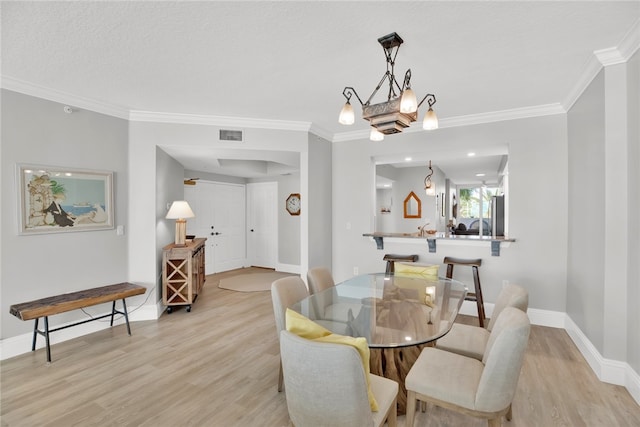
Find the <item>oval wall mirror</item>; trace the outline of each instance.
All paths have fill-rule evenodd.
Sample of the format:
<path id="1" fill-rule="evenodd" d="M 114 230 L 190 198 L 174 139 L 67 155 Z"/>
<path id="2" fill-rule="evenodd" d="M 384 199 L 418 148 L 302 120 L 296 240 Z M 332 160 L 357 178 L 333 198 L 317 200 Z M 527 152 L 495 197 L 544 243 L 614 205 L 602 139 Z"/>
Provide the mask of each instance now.
<path id="1" fill-rule="evenodd" d="M 413 191 L 411 191 L 408 196 L 404 200 L 404 218 L 421 218 L 421 201 Z"/>

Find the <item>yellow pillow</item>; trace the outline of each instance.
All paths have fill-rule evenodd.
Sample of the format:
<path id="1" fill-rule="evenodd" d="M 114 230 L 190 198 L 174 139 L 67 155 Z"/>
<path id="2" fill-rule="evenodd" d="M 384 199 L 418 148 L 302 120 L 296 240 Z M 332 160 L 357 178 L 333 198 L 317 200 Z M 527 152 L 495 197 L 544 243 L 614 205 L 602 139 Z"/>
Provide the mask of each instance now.
<path id="1" fill-rule="evenodd" d="M 395 274 L 416 275 L 420 276 L 438 278 L 439 265 L 427 265 L 399 263 L 397 261 L 394 268 Z"/>
<path id="2" fill-rule="evenodd" d="M 357 338 L 343 335 L 335 334 L 304 316 L 288 308 L 285 315 L 286 330 L 303 338 L 319 342 L 334 343 L 353 346 L 357 350 L 360 355 L 366 375 L 367 383 L 367 390 L 370 406 L 372 411 L 378 411 L 378 405 L 371 390 L 369 378 L 370 370 L 370 352 L 366 338 L 362 337 Z"/>

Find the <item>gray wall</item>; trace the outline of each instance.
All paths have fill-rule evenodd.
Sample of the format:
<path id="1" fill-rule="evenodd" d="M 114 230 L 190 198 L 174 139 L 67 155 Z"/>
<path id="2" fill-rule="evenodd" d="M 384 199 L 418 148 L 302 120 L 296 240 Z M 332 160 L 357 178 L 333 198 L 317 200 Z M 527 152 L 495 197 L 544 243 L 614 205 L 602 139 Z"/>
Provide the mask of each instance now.
<path id="1" fill-rule="evenodd" d="M 9 314 L 9 305 L 91 287 L 127 281 L 128 254 L 127 249 L 128 218 L 127 214 L 129 177 L 128 172 L 127 144 L 128 121 L 84 110 L 66 114 L 60 104 L 2 89 L 2 132 L 1 136 L 2 198 L 1 240 L 2 250 L 0 284 L 2 329 L 0 334 L 3 339 L 32 331 L 32 322 L 23 322 Z M 18 198 L 15 173 L 16 163 L 27 163 L 85 169 L 114 171 L 114 190 L 115 224 L 124 226 L 125 236 L 116 236 L 116 229 L 108 230 L 18 236 L 17 202 Z M 53 325 L 86 317 L 81 311 L 75 311 L 51 318 Z M 89 313 L 102 313 L 111 309 L 104 305 L 88 308 Z M 128 303 L 133 308 L 143 300 L 144 296 L 132 298 Z"/>
<path id="2" fill-rule="evenodd" d="M 638 301 L 640 301 L 640 222 L 638 213 L 640 212 L 640 142 L 640 102 L 640 51 L 637 51 L 628 63 L 627 77 L 629 100 L 628 99 L 629 151 L 628 161 L 629 181 L 627 196 L 629 201 L 628 212 L 629 221 L 628 226 L 629 237 L 628 263 L 629 267 L 628 276 L 628 296 L 627 300 L 629 317 L 627 334 L 628 340 L 628 363 L 636 373 L 640 373 L 640 310 L 638 310 Z"/>
<path id="3" fill-rule="evenodd" d="M 568 141 L 569 155 L 568 172 L 569 184 L 568 205 L 569 213 L 568 227 L 567 288 L 567 312 L 602 355 L 604 334 L 603 328 L 604 308 L 604 260 L 605 216 L 603 198 L 605 189 L 603 167 L 605 137 L 604 124 L 604 71 L 601 71 L 572 107 L 568 114 Z"/>
<path id="4" fill-rule="evenodd" d="M 308 240 L 309 268 L 321 266 L 332 269 L 331 249 L 332 221 L 332 144 L 324 139 L 309 134 L 309 189 L 307 197 L 308 198 L 309 224 L 308 230 L 309 236 Z"/>
<path id="5" fill-rule="evenodd" d="M 494 302 L 505 280 L 521 284 L 530 290 L 530 307 L 561 312 L 565 311 L 566 298 L 567 192 L 567 168 L 566 115 L 557 115 L 452 128 L 442 128 L 429 133 L 417 132 L 387 137 L 380 143 L 373 144 L 367 140 L 334 143 L 334 202 L 333 271 L 338 281 L 353 276 L 353 267 L 358 267 L 360 273 L 384 271 L 383 254 L 388 253 L 418 254 L 422 263 L 441 264 L 444 256 L 449 255 L 467 258 L 482 258 L 481 276 L 485 300 Z M 510 234 L 517 241 L 502 247 L 501 257 L 491 257 L 488 242 L 462 245 L 438 241 L 436 253 L 429 253 L 426 242 L 419 240 L 394 243 L 385 241 L 385 250 L 378 250 L 371 238 L 361 235 L 373 231 L 373 216 L 376 209 L 374 184 L 375 166 L 371 158 L 392 152 L 411 153 L 441 151 L 451 147 L 461 150 L 502 147 L 508 143 L 510 190 L 509 188 Z M 471 280 L 470 273 L 462 269 L 455 276 L 463 280 Z M 399 209 L 399 201 L 394 200 L 394 209 Z"/>
<path id="6" fill-rule="evenodd" d="M 301 216 L 291 216 L 286 209 L 286 200 L 291 193 L 301 193 L 300 180 L 299 174 L 293 174 L 278 177 L 278 251 L 278 262 L 282 264 L 293 265 L 300 265 L 301 259 L 300 255 L 301 243 Z M 301 199 L 307 195 L 301 194 Z"/>
<path id="7" fill-rule="evenodd" d="M 168 211 L 168 207 L 174 200 L 184 200 L 184 167 L 160 148 L 156 148 L 156 254 L 158 262 L 157 269 L 156 301 L 162 300 L 162 253 L 163 247 L 175 241 L 175 220 L 165 218 Z"/>

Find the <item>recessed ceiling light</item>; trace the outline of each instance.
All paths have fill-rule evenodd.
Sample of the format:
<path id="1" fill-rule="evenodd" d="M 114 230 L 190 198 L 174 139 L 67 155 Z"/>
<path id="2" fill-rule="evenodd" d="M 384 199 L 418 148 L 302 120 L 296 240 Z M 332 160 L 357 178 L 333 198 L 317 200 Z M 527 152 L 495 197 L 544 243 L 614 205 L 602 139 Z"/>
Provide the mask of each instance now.
<path id="1" fill-rule="evenodd" d="M 482 177 L 486 175 L 483 173 L 477 173 L 476 176 L 478 177 Z"/>
<path id="2" fill-rule="evenodd" d="M 405 157 L 405 161 L 408 161 L 406 162 L 411 161 L 412 161 L 412 158 L 410 157 Z"/>
<path id="3" fill-rule="evenodd" d="M 469 157 L 472 157 L 476 155 L 476 153 L 474 152 L 470 152 L 466 155 Z"/>

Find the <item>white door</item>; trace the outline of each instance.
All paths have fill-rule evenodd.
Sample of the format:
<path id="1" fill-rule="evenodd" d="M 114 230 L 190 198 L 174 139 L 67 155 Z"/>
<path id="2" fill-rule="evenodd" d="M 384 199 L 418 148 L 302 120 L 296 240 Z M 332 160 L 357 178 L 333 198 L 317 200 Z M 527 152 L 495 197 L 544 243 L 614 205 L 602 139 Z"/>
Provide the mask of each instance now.
<path id="1" fill-rule="evenodd" d="M 249 265 L 268 268 L 276 268 L 277 260 L 278 246 L 277 195 L 278 189 L 277 182 L 266 182 L 262 183 L 247 183 L 247 256 Z"/>
<path id="2" fill-rule="evenodd" d="M 246 254 L 245 217 L 246 213 L 245 202 L 245 189 L 244 185 L 198 181 L 195 186 L 185 186 L 185 197 L 194 211 L 195 217 L 187 221 L 187 233 L 207 238 L 205 249 L 205 274 L 211 274 L 243 267 L 246 260 Z"/>

